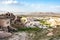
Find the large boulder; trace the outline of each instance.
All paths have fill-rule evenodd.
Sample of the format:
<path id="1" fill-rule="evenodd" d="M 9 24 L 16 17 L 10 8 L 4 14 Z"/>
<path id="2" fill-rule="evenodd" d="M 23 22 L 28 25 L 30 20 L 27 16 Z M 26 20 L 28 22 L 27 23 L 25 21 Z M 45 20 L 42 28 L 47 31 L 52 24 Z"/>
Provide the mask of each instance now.
<path id="1" fill-rule="evenodd" d="M 0 40 L 2 38 L 6 38 L 12 36 L 12 34 L 4 31 L 0 31 Z"/>

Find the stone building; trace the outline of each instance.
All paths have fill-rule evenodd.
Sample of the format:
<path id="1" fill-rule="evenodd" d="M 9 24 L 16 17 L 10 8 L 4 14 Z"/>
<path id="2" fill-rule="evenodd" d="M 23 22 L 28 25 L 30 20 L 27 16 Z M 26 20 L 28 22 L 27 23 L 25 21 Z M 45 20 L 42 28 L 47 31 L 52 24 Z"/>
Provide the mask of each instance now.
<path id="1" fill-rule="evenodd" d="M 9 31 L 14 29 L 16 29 L 11 26 L 11 21 L 14 20 L 14 15 L 12 15 L 12 14 L 8 12 L 8 13 L 1 15 L 0 16 L 0 30 L 7 31 Z"/>
<path id="2" fill-rule="evenodd" d="M 0 28 L 4 30 L 4 31 L 8 31 L 7 27 L 10 26 L 10 19 L 4 18 L 0 18 Z"/>

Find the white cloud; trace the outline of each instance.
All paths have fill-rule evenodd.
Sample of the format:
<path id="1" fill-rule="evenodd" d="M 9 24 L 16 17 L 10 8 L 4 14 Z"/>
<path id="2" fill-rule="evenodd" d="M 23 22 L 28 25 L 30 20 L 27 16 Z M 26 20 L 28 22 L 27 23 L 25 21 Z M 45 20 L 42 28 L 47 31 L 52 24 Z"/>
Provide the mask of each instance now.
<path id="1" fill-rule="evenodd" d="M 26 6 L 35 10 L 33 11 L 43 11 L 54 12 L 58 12 L 60 10 L 60 6 L 58 5 L 52 5 L 40 4 L 30 4 Z M 28 3 L 27 2 L 27 4 L 28 4 Z M 26 5 L 26 4 L 25 3 L 25 5 Z"/>
<path id="2" fill-rule="evenodd" d="M 19 2 L 15 0 L 6 0 L 1 2 L 3 3 L 1 4 L 17 4 Z"/>
<path id="3" fill-rule="evenodd" d="M 59 9 L 60 11 L 60 6 L 58 5 L 49 5 L 45 4 L 33 3 L 24 2 L 20 2 L 20 3 L 17 8 L 15 8 L 17 7 L 13 8 L 9 5 L 8 5 L 9 7 L 7 9 L 7 5 L 3 10 L 5 9 L 11 11 L 16 11 L 29 12 L 37 12 L 35 11 L 40 12 L 42 11 L 43 13 L 43 11 L 46 12 L 56 12 L 57 11 L 58 12 L 59 11 L 60 13 Z M 16 0 L 6 0 L 2 1 L 3 4 L 17 4 L 19 2 Z M 14 6 L 13 5 L 13 7 L 14 7 Z M 10 9 L 10 7 L 11 7 L 11 8 Z"/>
<path id="4" fill-rule="evenodd" d="M 56 9 L 60 9 L 60 6 L 56 5 L 57 6 L 50 6 L 50 8 Z"/>

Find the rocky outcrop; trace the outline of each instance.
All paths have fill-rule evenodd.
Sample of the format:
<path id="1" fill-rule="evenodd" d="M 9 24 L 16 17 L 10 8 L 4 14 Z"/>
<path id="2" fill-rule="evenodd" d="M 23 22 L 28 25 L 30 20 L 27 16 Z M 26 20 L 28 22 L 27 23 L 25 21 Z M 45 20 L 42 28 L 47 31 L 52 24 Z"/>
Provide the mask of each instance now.
<path id="1" fill-rule="evenodd" d="M 40 29 L 42 30 L 34 31 L 29 31 L 17 32 L 13 34 L 10 38 L 7 39 L 10 40 L 60 40 L 60 35 L 57 35 L 55 34 L 51 36 L 50 34 L 52 33 L 50 31 L 49 36 L 47 36 L 48 30 L 46 29 Z M 49 29 L 49 30 L 53 31 L 50 29 Z M 57 34 L 59 34 L 58 32 Z"/>
<path id="2" fill-rule="evenodd" d="M 18 30 L 11 26 L 11 24 L 12 22 L 10 21 L 13 21 L 15 19 L 15 15 L 14 15 L 11 13 L 7 12 L 6 14 L 0 15 L 0 30 L 1 28 L 0 33 L 0 40 L 2 38 L 6 38 L 11 36 L 13 34 L 11 32 L 15 31 Z"/>

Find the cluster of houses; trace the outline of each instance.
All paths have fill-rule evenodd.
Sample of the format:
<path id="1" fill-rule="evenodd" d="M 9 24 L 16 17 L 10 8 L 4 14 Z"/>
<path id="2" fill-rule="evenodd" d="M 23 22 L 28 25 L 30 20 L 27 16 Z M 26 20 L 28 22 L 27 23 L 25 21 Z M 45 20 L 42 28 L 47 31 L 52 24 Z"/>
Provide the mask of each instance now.
<path id="1" fill-rule="evenodd" d="M 56 28 L 58 24 L 59 27 L 60 25 L 60 18 L 58 17 L 42 17 L 44 18 L 40 17 L 22 17 L 22 19 L 21 19 L 23 23 L 24 23 L 26 27 L 33 27 L 31 28 L 36 27 L 43 28 L 47 28 L 47 26 L 45 25 L 43 25 L 39 22 L 41 21 L 36 21 L 37 19 L 42 20 L 40 19 L 46 20 L 46 22 L 48 25 L 49 23 L 52 28 Z"/>
<path id="2" fill-rule="evenodd" d="M 12 13 L 7 12 L 6 14 L 1 14 L 0 17 L 0 37 L 1 35 L 1 31 L 9 32 L 13 31 L 17 31 L 16 30 L 15 26 L 14 28 L 12 24 L 16 24 L 14 25 L 19 28 L 22 27 L 27 27 L 36 28 L 34 27 L 43 28 L 49 28 L 45 25 L 43 25 L 38 21 L 36 20 L 38 19 L 42 19 L 47 20 L 47 23 L 50 23 L 52 27 L 57 28 L 55 27 L 60 26 L 60 18 L 55 17 L 51 17 L 47 18 L 46 16 L 46 18 L 40 17 L 21 17 L 17 16 Z M 54 34 L 51 32 L 47 34 L 49 37 L 50 33 L 52 35 Z M 4 32 L 3 36 L 5 34 Z M 49 31 L 50 31 L 50 30 L 49 29 Z M 8 35 L 9 35 L 9 34 L 8 33 Z"/>
<path id="3" fill-rule="evenodd" d="M 36 28 L 34 27 L 43 28 L 48 28 L 44 25 L 42 25 L 39 21 L 35 21 L 37 20 L 37 18 L 31 17 L 22 17 L 21 19 L 25 26 L 26 27 Z"/>
<path id="4" fill-rule="evenodd" d="M 55 18 L 57 17 L 53 18 L 55 17 L 45 17 L 47 18 L 39 17 L 21 17 L 17 16 L 12 13 L 7 12 L 6 14 L 1 14 L 0 17 L 0 28 L 4 27 L 2 28 L 6 27 L 4 28 L 8 27 L 12 27 L 11 24 L 13 24 L 20 25 L 16 27 L 24 27 L 22 26 L 28 27 L 32 27 L 32 28 L 36 27 L 43 28 L 48 28 L 44 25 L 43 25 L 38 21 L 35 20 L 40 19 L 44 19 L 45 20 L 46 19 L 48 24 L 49 22 L 51 25 L 52 26 L 56 27 L 54 26 L 59 25 L 60 25 L 60 18 Z M 5 30 L 6 30 L 6 29 L 5 28 Z"/>

